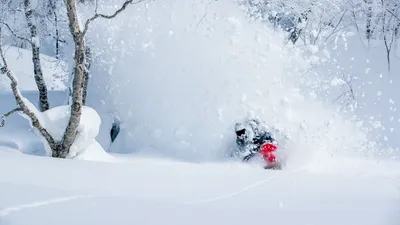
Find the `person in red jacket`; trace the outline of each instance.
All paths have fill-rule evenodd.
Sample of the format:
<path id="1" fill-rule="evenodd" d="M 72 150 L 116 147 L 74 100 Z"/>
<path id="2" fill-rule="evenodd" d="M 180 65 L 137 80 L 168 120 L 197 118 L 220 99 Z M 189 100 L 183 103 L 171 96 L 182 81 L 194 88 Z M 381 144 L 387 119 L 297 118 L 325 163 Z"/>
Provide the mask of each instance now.
<path id="1" fill-rule="evenodd" d="M 264 169 L 281 169 L 281 166 L 276 156 L 278 148 L 277 141 L 273 138 L 272 133 L 268 131 L 265 127 L 263 127 L 260 121 L 256 119 L 250 119 L 242 122 L 238 122 L 235 126 L 236 140 L 239 150 L 245 154 L 243 161 L 249 161 L 253 157 L 260 154 L 266 163 Z"/>

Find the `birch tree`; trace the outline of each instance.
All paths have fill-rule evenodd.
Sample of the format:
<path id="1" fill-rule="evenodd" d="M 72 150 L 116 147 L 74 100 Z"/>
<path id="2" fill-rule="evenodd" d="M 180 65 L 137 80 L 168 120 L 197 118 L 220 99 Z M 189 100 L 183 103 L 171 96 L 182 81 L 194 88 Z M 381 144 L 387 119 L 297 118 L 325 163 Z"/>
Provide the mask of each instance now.
<path id="1" fill-rule="evenodd" d="M 18 82 L 17 80 L 8 66 L 0 45 L 0 55 L 2 60 L 0 73 L 7 76 L 10 80 L 15 99 L 19 107 L 7 113 L 8 116 L 11 112 L 20 111 L 29 117 L 33 127 L 35 127 L 45 139 L 52 151 L 52 157 L 61 158 L 66 158 L 70 148 L 74 142 L 77 135 L 84 102 L 84 97 L 87 93 L 84 89 L 85 83 L 87 82 L 88 68 L 87 59 L 88 61 L 88 49 L 85 42 L 85 36 L 89 29 L 92 22 L 100 18 L 106 19 L 110 19 L 114 18 L 124 11 L 130 4 L 135 4 L 143 1 L 141 0 L 134 1 L 132 0 L 126 0 L 119 9 L 111 15 L 99 13 L 97 9 L 97 0 L 96 3 L 96 9 L 93 16 L 86 20 L 83 27 L 80 26 L 77 10 L 77 4 L 76 0 L 64 0 L 64 4 L 67 13 L 69 32 L 73 38 L 75 51 L 74 56 L 73 78 L 72 85 L 72 93 L 70 105 L 70 115 L 68 124 L 61 139 L 56 141 L 41 123 L 34 111 L 29 106 L 26 100 L 22 95 L 18 88 Z"/>
<path id="2" fill-rule="evenodd" d="M 35 81 L 39 91 L 39 107 L 41 112 L 45 111 L 49 109 L 49 103 L 48 98 L 47 87 L 43 77 L 43 74 L 40 59 L 40 39 L 37 30 L 38 30 L 34 18 L 31 0 L 24 0 L 24 13 L 30 33 L 30 38 L 29 42 L 31 46 L 33 66 L 34 70 L 34 75 Z"/>
<path id="3" fill-rule="evenodd" d="M 15 13 L 22 11 L 26 20 L 26 24 L 28 29 L 29 37 L 22 35 L 16 33 L 11 27 L 8 23 L 3 20 L 4 18 L 0 19 L 0 24 L 3 24 L 9 31 L 13 35 L 20 40 L 29 43 L 31 47 L 34 79 L 38 89 L 39 93 L 39 108 L 41 112 L 45 111 L 49 109 L 49 105 L 47 87 L 44 81 L 42 68 L 40 60 L 40 39 L 36 22 L 34 15 L 34 11 L 32 7 L 32 3 L 31 0 L 23 0 L 23 9 L 19 10 L 18 8 L 14 9 Z M 9 5 L 11 6 L 11 1 L 9 1 Z"/>

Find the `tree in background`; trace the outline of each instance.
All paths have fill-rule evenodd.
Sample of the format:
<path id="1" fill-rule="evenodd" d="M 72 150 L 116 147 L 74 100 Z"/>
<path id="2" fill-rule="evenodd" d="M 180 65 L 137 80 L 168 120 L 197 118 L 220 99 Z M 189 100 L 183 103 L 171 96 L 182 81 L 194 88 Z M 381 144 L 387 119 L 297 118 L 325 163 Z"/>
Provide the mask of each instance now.
<path id="1" fill-rule="evenodd" d="M 390 61 L 389 57 L 393 44 L 399 39 L 400 25 L 400 2 L 397 0 L 288 0 L 240 0 L 239 2 L 246 7 L 249 15 L 254 18 L 270 23 L 276 27 L 288 32 L 288 40 L 295 44 L 302 39 L 302 44 L 307 45 L 323 44 L 329 42 L 346 29 L 353 29 L 364 35 L 368 43 L 372 40 L 376 40 L 383 41 L 387 52 L 388 64 L 390 68 Z"/>

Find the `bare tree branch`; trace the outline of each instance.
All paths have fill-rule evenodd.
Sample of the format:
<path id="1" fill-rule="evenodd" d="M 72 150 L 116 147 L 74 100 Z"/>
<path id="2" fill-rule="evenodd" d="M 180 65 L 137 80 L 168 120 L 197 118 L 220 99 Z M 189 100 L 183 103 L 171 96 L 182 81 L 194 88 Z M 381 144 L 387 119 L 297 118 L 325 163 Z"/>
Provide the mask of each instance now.
<path id="1" fill-rule="evenodd" d="M 396 20 L 400 21 L 400 18 L 391 11 L 388 9 L 385 10 L 390 13 Z"/>
<path id="2" fill-rule="evenodd" d="M 89 28 L 89 24 L 98 18 L 101 17 L 101 18 L 110 19 L 114 18 L 123 11 L 124 11 L 129 4 L 137 4 L 144 1 L 145 0 L 138 0 L 134 2 L 133 0 L 129 0 L 125 1 L 123 5 L 111 15 L 107 15 L 99 13 L 97 13 L 97 5 L 98 7 L 97 0 L 96 0 L 96 4 L 95 15 L 87 20 L 84 26 L 84 29 L 82 33 L 82 36 L 84 36 Z"/>
<path id="3" fill-rule="evenodd" d="M 7 113 L 3 115 L 0 115 L 0 128 L 5 126 L 6 118 L 7 117 L 14 113 L 18 111 L 19 111 L 23 110 L 20 108 L 16 108 Z"/>
<path id="4" fill-rule="evenodd" d="M 331 33 L 326 37 L 325 41 L 326 43 L 328 39 L 334 34 L 338 27 L 341 23 L 344 17 L 347 12 L 347 10 L 345 10 L 340 18 L 338 22 Z"/>
<path id="5" fill-rule="evenodd" d="M 0 24 L 2 24 L 6 26 L 7 28 L 12 34 L 13 35 L 17 38 L 25 41 L 31 44 L 32 44 L 32 41 L 27 38 L 26 38 L 15 33 L 10 26 L 6 23 L 2 21 L 0 21 Z"/>
<path id="6" fill-rule="evenodd" d="M 13 92 L 15 99 L 21 110 L 21 111 L 29 117 L 31 121 L 33 126 L 37 129 L 46 140 L 52 149 L 55 149 L 57 145 L 56 141 L 53 138 L 44 127 L 42 127 L 38 118 L 33 111 L 31 111 L 24 101 L 21 93 L 18 87 L 18 83 L 17 80 L 9 69 L 8 69 L 6 60 L 0 43 L 0 56 L 2 60 L 4 66 L 0 69 L 0 73 L 5 75 L 10 79 L 11 83 L 12 92 Z"/>
<path id="7" fill-rule="evenodd" d="M 201 19 L 199 21 L 196 25 L 196 27 L 199 26 L 200 22 L 201 24 L 202 22 L 205 18 L 207 15 L 207 11 L 210 4 L 214 1 L 216 0 L 211 0 L 205 7 L 205 12 Z"/>
<path id="8" fill-rule="evenodd" d="M 355 94 L 353 88 L 352 79 L 350 75 L 349 74 L 345 74 L 342 70 L 342 77 L 346 84 L 347 84 L 348 88 L 348 89 L 340 94 L 336 99 L 332 101 L 334 103 L 344 96 L 347 96 L 347 105 L 350 104 L 352 103 L 350 102 L 354 102 L 356 101 Z"/>
<path id="9" fill-rule="evenodd" d="M 1 116 L 3 117 L 7 117 L 11 115 L 16 112 L 21 111 L 23 110 L 20 108 L 16 108 L 3 115 Z"/>
<path id="10" fill-rule="evenodd" d="M 333 104 L 335 102 L 345 95 L 349 93 L 350 93 L 350 91 L 346 91 L 342 93 L 334 100 L 333 99 Z"/>

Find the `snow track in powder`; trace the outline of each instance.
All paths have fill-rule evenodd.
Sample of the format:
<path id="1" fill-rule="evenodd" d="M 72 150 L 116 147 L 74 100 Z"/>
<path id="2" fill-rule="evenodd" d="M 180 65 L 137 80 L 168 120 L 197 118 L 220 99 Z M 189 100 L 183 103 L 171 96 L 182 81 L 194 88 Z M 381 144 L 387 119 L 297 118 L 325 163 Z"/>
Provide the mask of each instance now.
<path id="1" fill-rule="evenodd" d="M 212 202 L 221 200 L 233 197 L 241 194 L 245 192 L 251 191 L 252 189 L 257 187 L 260 186 L 265 185 L 269 182 L 286 174 L 290 172 L 296 172 L 300 170 L 285 170 L 285 172 L 283 173 L 278 173 L 274 174 L 270 177 L 264 180 L 262 180 L 253 184 L 252 184 L 240 189 L 240 190 L 219 196 L 214 197 L 196 201 L 186 202 L 183 204 L 198 204 Z"/>
<path id="2" fill-rule="evenodd" d="M 32 208 L 36 208 L 38 207 L 51 205 L 64 202 L 70 201 L 82 198 L 87 198 L 92 197 L 94 196 L 86 195 L 82 195 L 80 196 L 74 196 L 57 198 L 44 201 L 39 201 L 25 204 L 14 206 L 9 207 L 2 209 L 0 207 L 0 217 L 4 217 L 10 215 L 11 213 L 15 213 L 26 209 Z"/>

